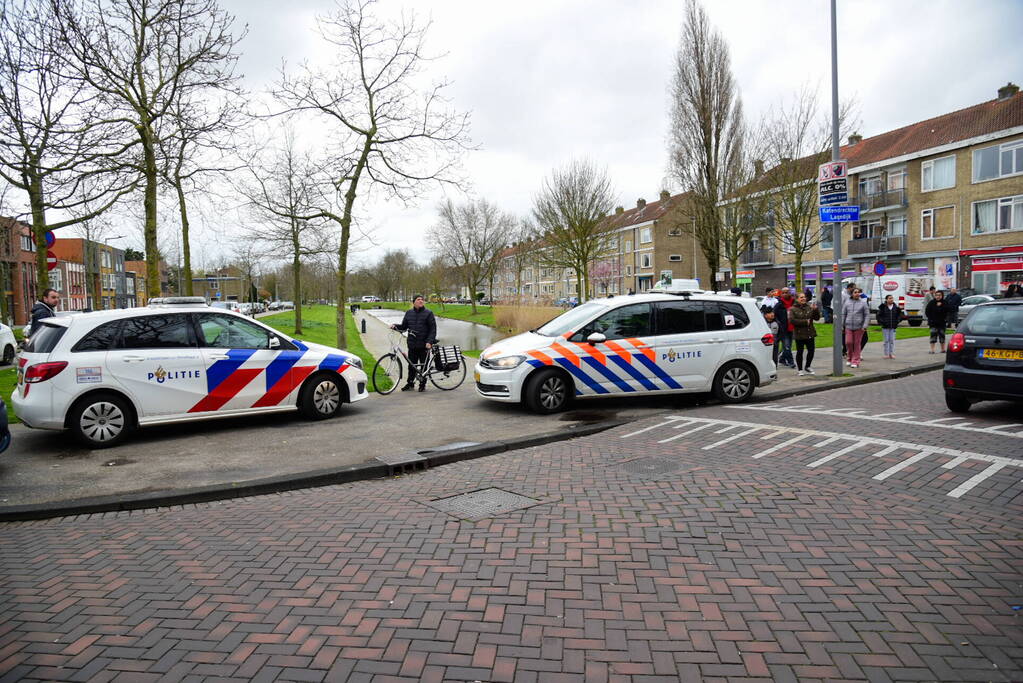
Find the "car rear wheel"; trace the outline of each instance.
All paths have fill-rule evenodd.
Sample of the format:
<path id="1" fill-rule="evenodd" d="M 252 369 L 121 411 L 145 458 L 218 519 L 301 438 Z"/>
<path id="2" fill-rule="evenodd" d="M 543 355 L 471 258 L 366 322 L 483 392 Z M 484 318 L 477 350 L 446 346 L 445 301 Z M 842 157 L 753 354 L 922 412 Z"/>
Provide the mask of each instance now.
<path id="1" fill-rule="evenodd" d="M 920 327 L 922 324 L 922 319 L 911 319 L 908 324 L 912 327 Z"/>
<path id="2" fill-rule="evenodd" d="M 946 390 L 945 395 L 945 400 L 947 408 L 951 411 L 957 413 L 968 413 L 972 402 L 960 393 Z"/>
<path id="3" fill-rule="evenodd" d="M 564 375 L 556 370 L 546 369 L 538 372 L 529 379 L 524 390 L 524 399 L 528 408 L 534 412 L 542 414 L 550 414 L 564 409 L 569 404 L 571 385 Z"/>
<path id="4" fill-rule="evenodd" d="M 68 424 L 72 432 L 83 445 L 93 449 L 106 448 L 118 445 L 132 430 L 131 413 L 126 401 L 120 397 L 110 394 L 94 394 L 76 403 L 69 415 Z"/>
<path id="5" fill-rule="evenodd" d="M 720 369 L 713 382 L 713 394 L 723 403 L 738 403 L 746 401 L 752 396 L 756 385 L 754 371 L 746 363 L 730 363 Z"/>
<path id="6" fill-rule="evenodd" d="M 315 420 L 327 419 L 336 415 L 339 411 L 343 402 L 343 393 L 339 378 L 334 376 L 325 374 L 312 378 L 303 391 L 300 407 L 307 418 Z"/>

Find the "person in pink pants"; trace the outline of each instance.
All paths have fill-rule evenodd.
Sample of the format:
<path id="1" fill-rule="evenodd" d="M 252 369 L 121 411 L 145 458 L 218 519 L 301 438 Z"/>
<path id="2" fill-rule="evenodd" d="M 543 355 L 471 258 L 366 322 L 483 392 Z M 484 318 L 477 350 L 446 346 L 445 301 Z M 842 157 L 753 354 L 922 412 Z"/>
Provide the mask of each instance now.
<path id="1" fill-rule="evenodd" d="M 862 298 L 862 292 L 859 288 L 855 288 L 851 296 L 843 305 L 842 315 L 845 332 L 845 339 L 848 355 L 848 363 L 851 367 L 856 368 L 860 365 L 861 357 L 863 332 L 868 327 L 870 314 L 868 305 L 866 300 Z"/>

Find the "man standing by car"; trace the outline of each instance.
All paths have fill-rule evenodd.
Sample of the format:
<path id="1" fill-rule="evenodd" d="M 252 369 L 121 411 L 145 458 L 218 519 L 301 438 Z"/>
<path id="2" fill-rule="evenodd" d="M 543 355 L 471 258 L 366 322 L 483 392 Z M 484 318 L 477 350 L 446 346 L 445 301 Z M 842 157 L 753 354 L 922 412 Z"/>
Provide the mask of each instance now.
<path id="1" fill-rule="evenodd" d="M 44 319 L 55 316 L 55 311 L 56 307 L 59 303 L 59 295 L 55 289 L 49 288 L 44 290 L 40 299 L 34 306 L 31 311 L 30 326 L 30 335 L 37 329 L 38 322 Z"/>
<path id="2" fill-rule="evenodd" d="M 402 387 L 402 391 L 412 391 L 417 374 L 416 365 L 422 366 L 427 360 L 429 351 L 436 340 L 436 320 L 433 312 L 425 307 L 425 301 L 422 295 L 416 294 L 413 298 L 413 308 L 406 311 L 402 323 L 398 325 L 391 325 L 392 329 L 403 331 L 409 331 L 408 343 L 409 355 L 409 373 L 407 383 Z M 425 391 L 426 377 L 419 377 L 419 392 Z"/>
<path id="3" fill-rule="evenodd" d="M 948 294 L 945 299 L 947 321 L 946 323 L 947 327 L 955 328 L 958 324 L 959 309 L 962 303 L 962 297 L 955 287 L 951 287 Z"/>

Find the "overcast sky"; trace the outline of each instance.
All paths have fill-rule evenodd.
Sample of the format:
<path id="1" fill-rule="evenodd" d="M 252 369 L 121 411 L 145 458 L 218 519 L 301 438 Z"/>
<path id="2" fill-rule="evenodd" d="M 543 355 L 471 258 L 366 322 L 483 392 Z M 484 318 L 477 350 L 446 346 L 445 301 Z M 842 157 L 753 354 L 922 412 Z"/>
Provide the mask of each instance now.
<path id="1" fill-rule="evenodd" d="M 379 7 L 386 13 L 412 8 L 419 17 L 433 19 L 427 46 L 446 57 L 430 64 L 431 75 L 453 81 L 448 94 L 456 108 L 472 112 L 471 139 L 481 147 L 465 160 L 474 193 L 517 215 L 526 215 L 543 176 L 576 157 L 587 157 L 606 167 L 624 206 L 631 208 L 639 197 L 654 200 L 665 183 L 668 88 L 684 10 L 684 0 L 525 0 L 515 3 L 445 0 L 412 3 L 384 0 Z M 994 98 L 997 88 L 1009 81 L 1023 83 L 1023 49 L 1019 39 L 1023 18 L 1023 0 L 838 0 L 840 97 L 857 100 L 862 135 L 869 136 Z M 704 0 L 713 24 L 725 34 L 748 117 L 753 119 L 806 83 L 819 85 L 824 103 L 830 103 L 829 3 L 825 0 Z M 276 76 L 282 58 L 292 63 L 323 56 L 313 29 L 315 17 L 335 7 L 330 0 L 221 0 L 248 31 L 239 68 L 251 90 L 264 91 Z M 439 192 L 433 192 L 411 210 L 383 204 L 362 207 L 361 216 L 377 245 L 362 251 L 358 260 L 373 260 L 386 248 L 410 248 L 421 261 L 430 257 L 422 235 L 434 219 Z M 217 250 L 208 234 L 198 250 L 208 258 Z"/>

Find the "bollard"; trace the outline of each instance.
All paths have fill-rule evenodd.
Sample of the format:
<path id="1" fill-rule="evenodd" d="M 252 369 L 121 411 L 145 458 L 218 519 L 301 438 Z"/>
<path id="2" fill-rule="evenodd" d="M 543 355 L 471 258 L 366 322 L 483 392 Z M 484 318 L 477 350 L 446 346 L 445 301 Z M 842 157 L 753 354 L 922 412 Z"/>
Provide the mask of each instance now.
<path id="1" fill-rule="evenodd" d="M 366 321 L 364 317 L 361 321 L 361 333 L 365 334 L 366 332 Z"/>

